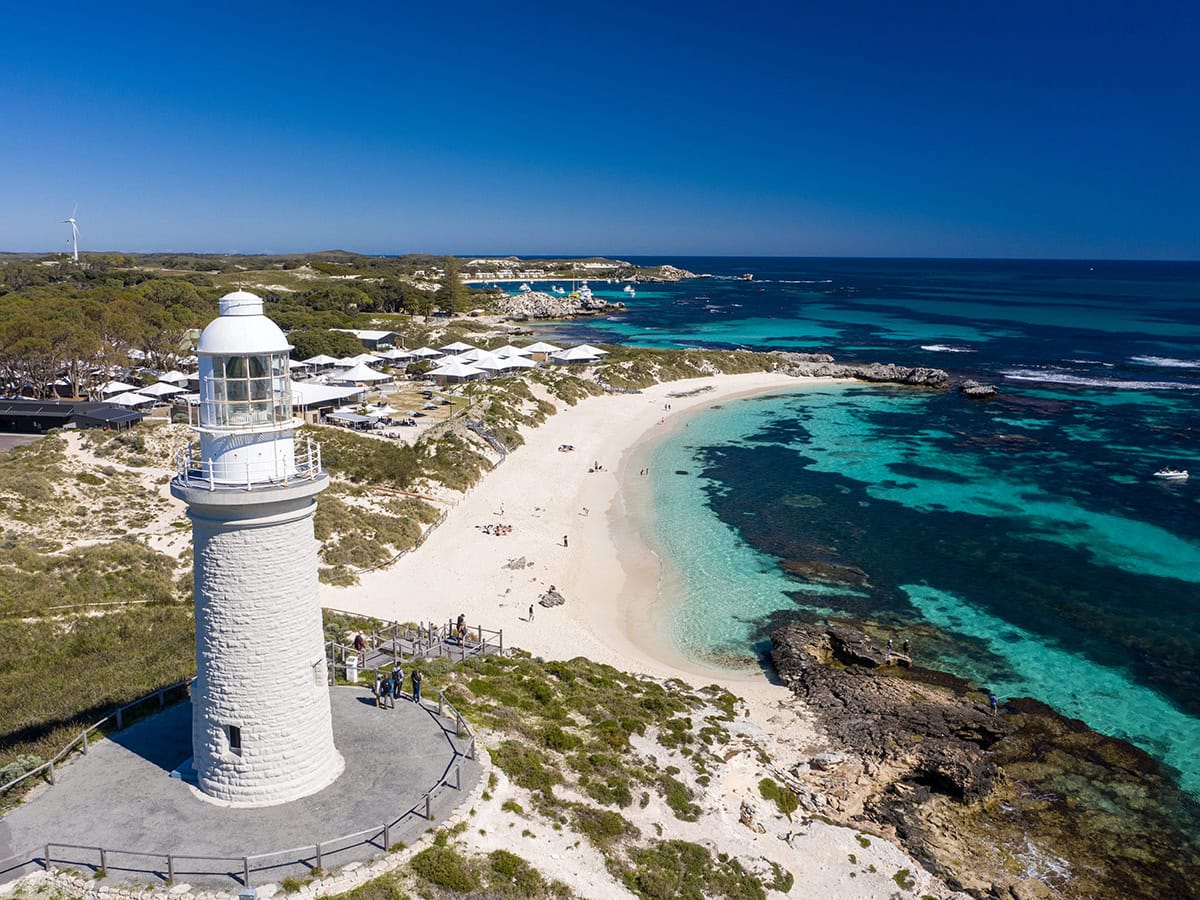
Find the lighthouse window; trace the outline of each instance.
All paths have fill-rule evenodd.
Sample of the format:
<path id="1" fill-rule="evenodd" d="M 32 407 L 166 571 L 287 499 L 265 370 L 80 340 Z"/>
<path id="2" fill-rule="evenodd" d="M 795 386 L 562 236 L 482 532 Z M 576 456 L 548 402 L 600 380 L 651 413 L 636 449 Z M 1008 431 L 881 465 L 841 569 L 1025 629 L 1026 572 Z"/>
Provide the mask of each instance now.
<path id="1" fill-rule="evenodd" d="M 246 427 L 280 424 L 291 421 L 292 409 L 288 371 L 287 352 L 267 354 L 238 356 L 213 356 L 212 376 L 206 379 L 203 424 L 221 426 Z"/>
<path id="2" fill-rule="evenodd" d="M 226 728 L 227 738 L 230 751 L 234 753 L 241 754 L 242 746 L 241 730 L 239 726 L 228 725 Z"/>

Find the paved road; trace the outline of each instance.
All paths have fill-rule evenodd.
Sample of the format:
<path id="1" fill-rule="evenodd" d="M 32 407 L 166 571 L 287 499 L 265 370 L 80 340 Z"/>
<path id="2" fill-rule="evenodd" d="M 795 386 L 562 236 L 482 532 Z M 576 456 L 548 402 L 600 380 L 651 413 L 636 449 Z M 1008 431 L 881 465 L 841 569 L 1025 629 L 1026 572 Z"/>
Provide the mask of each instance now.
<path id="1" fill-rule="evenodd" d="M 224 808 L 197 798 L 190 787 L 168 773 L 190 756 L 191 703 L 182 703 L 94 745 L 90 753 L 60 770 L 58 783 L 0 819 L 0 860 L 19 852 L 32 851 L 40 859 L 46 841 L 161 853 L 239 857 L 306 846 L 303 852 L 280 858 L 275 868 L 252 874 L 252 884 L 305 874 L 309 866 L 296 864 L 296 859 L 310 855 L 313 844 L 394 821 L 444 778 L 454 781 L 454 765 L 462 764 L 462 792 L 445 787 L 434 802 L 434 819 L 443 820 L 477 781 L 480 768 L 473 762 L 455 756 L 449 735 L 436 717 L 402 699 L 394 710 L 376 710 L 369 691 L 342 686 L 331 690 L 335 742 L 347 765 L 336 782 L 313 796 L 279 806 L 253 809 Z M 109 877 L 149 882 L 165 877 L 165 859 L 108 853 Z M 99 865 L 95 851 L 53 851 L 55 864 L 73 865 L 85 871 Z M 378 854 L 380 847 L 361 846 L 330 854 L 322 861 L 325 869 Z M 412 815 L 390 833 L 390 840 L 411 844 L 429 823 Z M 176 882 L 233 884 L 229 877 L 205 877 L 187 872 L 188 862 L 176 865 Z M 241 864 L 208 862 L 205 869 L 227 864 L 231 877 L 241 878 Z"/>

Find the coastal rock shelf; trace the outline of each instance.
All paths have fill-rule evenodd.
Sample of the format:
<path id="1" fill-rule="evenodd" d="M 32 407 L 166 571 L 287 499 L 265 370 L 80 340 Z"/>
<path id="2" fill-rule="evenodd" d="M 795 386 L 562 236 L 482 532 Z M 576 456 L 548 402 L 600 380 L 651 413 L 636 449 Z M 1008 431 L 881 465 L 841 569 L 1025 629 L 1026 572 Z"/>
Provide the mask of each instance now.
<path id="1" fill-rule="evenodd" d="M 802 807 L 860 827 L 868 826 L 898 840 L 915 858 L 958 890 L 989 898 L 1129 896 L 1134 897 L 1193 896 L 1200 881 L 1200 856 L 1194 836 L 1200 832 L 1200 810 L 1151 756 L 1123 741 L 1094 733 L 1083 722 L 1063 717 L 1036 700 L 1008 699 L 997 716 L 990 715 L 984 695 L 948 673 L 907 665 L 867 631 L 883 633 L 877 625 L 792 622 L 772 632 L 772 659 L 779 677 L 814 716 L 834 747 L 792 770 Z"/>
<path id="2" fill-rule="evenodd" d="M 613 303 L 597 298 L 585 299 L 566 296 L 558 296 L 543 292 L 534 291 L 525 293 L 506 296 L 497 301 L 496 306 L 499 313 L 504 316 L 515 320 L 568 318 L 580 316 L 596 315 L 624 309 L 625 305 L 621 302 Z"/>
<path id="3" fill-rule="evenodd" d="M 856 364 L 838 363 L 831 355 L 782 352 L 776 354 L 782 361 L 781 371 L 799 377 L 853 378 L 875 383 L 892 383 L 923 387 L 942 388 L 948 387 L 951 379 L 948 373 L 940 369 L 921 367 L 906 367 L 891 363 L 877 363 Z"/>

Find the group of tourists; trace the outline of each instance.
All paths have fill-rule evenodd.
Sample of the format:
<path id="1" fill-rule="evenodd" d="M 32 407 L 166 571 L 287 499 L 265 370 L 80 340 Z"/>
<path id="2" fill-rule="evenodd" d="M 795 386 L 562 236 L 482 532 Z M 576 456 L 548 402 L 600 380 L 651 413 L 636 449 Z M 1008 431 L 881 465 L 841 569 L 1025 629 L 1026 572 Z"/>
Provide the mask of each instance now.
<path id="1" fill-rule="evenodd" d="M 391 673 L 376 672 L 373 690 L 376 708 L 395 708 L 395 699 L 404 695 L 404 670 L 397 664 Z M 419 704 L 421 700 L 421 688 L 423 676 L 420 671 L 414 669 L 411 675 L 411 701 Z"/>
<path id="2" fill-rule="evenodd" d="M 488 524 L 481 527 L 482 532 L 489 535 L 504 536 L 512 533 L 513 526 L 511 525 L 496 523 L 498 524 Z"/>

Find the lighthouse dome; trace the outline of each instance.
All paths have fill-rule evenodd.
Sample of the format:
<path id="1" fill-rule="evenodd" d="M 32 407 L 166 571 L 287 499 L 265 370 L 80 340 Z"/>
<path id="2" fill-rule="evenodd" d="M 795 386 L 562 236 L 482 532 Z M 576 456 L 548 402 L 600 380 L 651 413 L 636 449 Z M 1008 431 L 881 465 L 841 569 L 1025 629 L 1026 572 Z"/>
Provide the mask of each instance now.
<path id="1" fill-rule="evenodd" d="M 197 345 L 197 354 L 210 355 L 242 355 L 291 351 L 283 331 L 272 321 L 264 315 L 262 299 L 253 293 L 237 290 L 220 298 L 220 315 L 203 330 Z"/>

